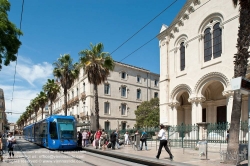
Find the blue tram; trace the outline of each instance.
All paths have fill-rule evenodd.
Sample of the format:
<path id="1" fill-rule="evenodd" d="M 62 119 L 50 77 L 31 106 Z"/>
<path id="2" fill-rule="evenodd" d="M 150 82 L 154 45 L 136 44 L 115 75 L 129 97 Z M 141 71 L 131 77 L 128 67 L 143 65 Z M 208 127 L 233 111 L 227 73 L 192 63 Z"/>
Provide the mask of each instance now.
<path id="1" fill-rule="evenodd" d="M 53 115 L 53 116 L 48 117 L 38 122 L 29 125 L 23 128 L 23 135 L 24 139 L 50 149 L 57 150 L 66 150 L 73 149 L 77 148 L 77 140 L 76 125 L 76 121 L 74 117 L 72 116 Z"/>

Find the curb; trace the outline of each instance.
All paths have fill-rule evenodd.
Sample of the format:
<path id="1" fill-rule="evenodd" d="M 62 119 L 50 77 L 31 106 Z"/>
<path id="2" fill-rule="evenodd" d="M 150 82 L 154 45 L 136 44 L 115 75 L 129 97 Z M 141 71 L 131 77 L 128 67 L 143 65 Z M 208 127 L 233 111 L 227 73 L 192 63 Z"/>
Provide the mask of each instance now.
<path id="1" fill-rule="evenodd" d="M 136 156 L 129 156 L 119 153 L 114 153 L 109 151 L 105 151 L 99 150 L 88 148 L 82 148 L 83 150 L 94 153 L 107 156 L 116 158 L 132 162 L 146 165 L 163 166 L 173 166 L 177 164 L 169 164 L 163 161 L 161 163 L 159 160 L 155 159 L 147 159 L 142 157 Z"/>

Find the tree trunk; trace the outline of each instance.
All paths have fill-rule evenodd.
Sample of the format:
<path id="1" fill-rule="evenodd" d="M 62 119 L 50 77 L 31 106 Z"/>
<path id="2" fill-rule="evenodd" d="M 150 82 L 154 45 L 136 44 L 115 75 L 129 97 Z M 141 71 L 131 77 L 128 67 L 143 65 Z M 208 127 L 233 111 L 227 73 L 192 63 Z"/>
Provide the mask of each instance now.
<path id="1" fill-rule="evenodd" d="M 65 116 L 67 116 L 67 107 L 68 109 L 67 100 L 67 88 L 64 88 L 64 102 L 65 106 L 64 111 Z"/>
<path id="2" fill-rule="evenodd" d="M 52 101 L 51 99 L 50 111 L 50 116 L 52 116 Z"/>
<path id="3" fill-rule="evenodd" d="M 229 139 L 228 143 L 227 150 L 229 153 L 232 152 L 238 152 L 239 144 L 239 134 L 240 124 L 241 112 L 242 96 L 240 91 L 235 91 L 234 94 L 233 104 L 233 108 L 231 116 L 231 122 L 229 132 Z"/>
<path id="4" fill-rule="evenodd" d="M 98 85 L 94 84 L 94 90 L 95 104 L 95 108 L 96 122 L 96 131 L 98 131 L 99 127 L 99 108 L 98 95 L 98 91 L 97 86 Z"/>
<path id="5" fill-rule="evenodd" d="M 41 117 L 43 120 L 43 111 L 44 107 L 42 107 L 42 117 Z"/>
<path id="6" fill-rule="evenodd" d="M 245 77 L 247 69 L 248 63 L 249 54 L 248 51 L 250 43 L 250 37 L 249 39 L 250 29 L 249 23 L 250 15 L 249 11 L 250 6 L 250 2 L 248 1 L 240 1 L 240 15 L 239 20 L 240 24 L 238 32 L 237 45 L 237 54 L 235 54 L 234 59 L 235 57 L 234 66 L 234 78 L 241 77 Z M 240 126 L 241 114 L 242 96 L 240 92 L 241 91 L 235 91 L 234 94 L 233 104 L 233 108 L 231 116 L 231 123 L 229 131 L 229 142 L 227 148 L 227 153 L 238 153 L 239 151 L 239 138 Z M 228 158 L 227 156 L 227 163 L 231 163 L 236 164 L 236 160 L 232 160 L 232 157 Z"/>
<path id="7" fill-rule="evenodd" d="M 35 111 L 36 121 L 37 123 L 37 112 L 39 111 Z"/>

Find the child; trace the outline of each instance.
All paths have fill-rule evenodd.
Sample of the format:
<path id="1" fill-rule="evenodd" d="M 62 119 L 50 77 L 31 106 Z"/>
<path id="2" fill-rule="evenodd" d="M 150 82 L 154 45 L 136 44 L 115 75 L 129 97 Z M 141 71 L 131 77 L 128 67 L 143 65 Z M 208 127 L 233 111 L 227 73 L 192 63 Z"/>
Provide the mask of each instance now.
<path id="1" fill-rule="evenodd" d="M 0 160 L 2 163 L 3 159 L 3 148 L 2 139 L 0 135 Z"/>

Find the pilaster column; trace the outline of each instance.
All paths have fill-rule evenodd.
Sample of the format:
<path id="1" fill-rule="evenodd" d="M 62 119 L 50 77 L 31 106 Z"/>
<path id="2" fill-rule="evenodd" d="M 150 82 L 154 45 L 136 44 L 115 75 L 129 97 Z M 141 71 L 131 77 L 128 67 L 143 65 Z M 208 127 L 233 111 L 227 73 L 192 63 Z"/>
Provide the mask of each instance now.
<path id="1" fill-rule="evenodd" d="M 215 102 L 213 101 L 207 101 L 206 104 L 207 105 L 206 110 L 206 118 L 207 116 L 206 122 L 211 123 L 216 123 L 216 119 L 217 121 L 216 117 L 217 117 L 215 106 Z"/>
<path id="2" fill-rule="evenodd" d="M 205 100 L 205 97 L 192 97 L 194 98 L 189 98 L 188 100 L 191 104 L 192 102 L 192 123 L 194 126 L 194 124 L 202 122 L 202 102 L 206 101 Z"/>
<path id="3" fill-rule="evenodd" d="M 178 119 L 177 114 L 177 107 L 180 105 L 179 102 L 175 101 L 177 102 L 173 102 L 169 103 L 168 104 L 171 109 L 170 110 L 170 125 L 177 125 L 177 117 Z"/>
<path id="4" fill-rule="evenodd" d="M 183 105 L 182 107 L 184 110 L 184 116 L 185 114 L 184 119 L 184 123 L 187 125 L 191 125 L 192 123 L 191 117 L 192 119 L 191 112 L 192 106 L 190 105 Z"/>
<path id="5" fill-rule="evenodd" d="M 228 91 L 223 91 L 222 94 L 224 96 L 227 98 L 227 122 L 230 123 L 231 123 L 231 116 L 233 104 L 233 97 L 234 91 L 230 90 Z"/>

